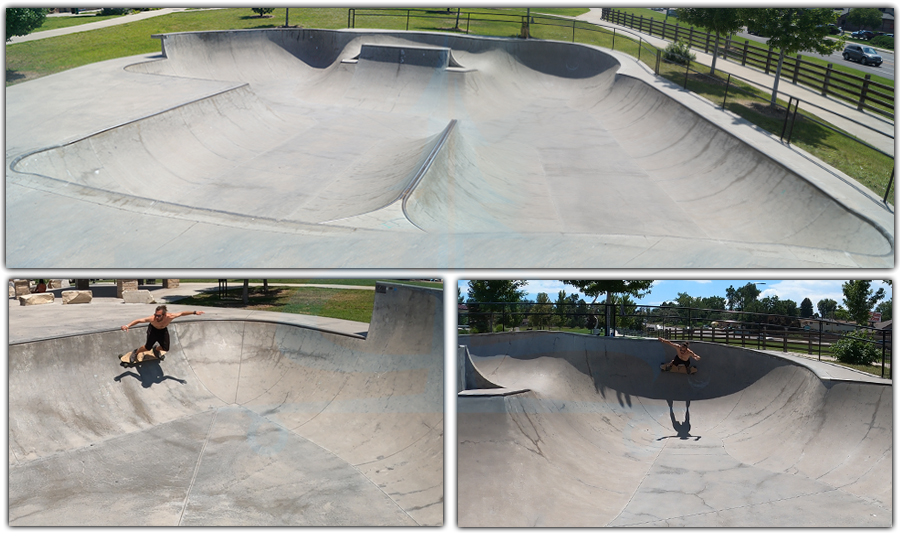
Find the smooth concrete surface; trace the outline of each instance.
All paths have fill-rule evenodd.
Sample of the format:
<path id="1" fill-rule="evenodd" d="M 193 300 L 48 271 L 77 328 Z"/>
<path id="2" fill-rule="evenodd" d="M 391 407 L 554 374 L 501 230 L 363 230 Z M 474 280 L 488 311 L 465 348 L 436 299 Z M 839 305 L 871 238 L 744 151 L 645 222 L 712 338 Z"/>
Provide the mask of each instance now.
<path id="1" fill-rule="evenodd" d="M 809 367 L 816 362 L 704 342 L 691 342 L 691 348 L 701 356 L 695 376 L 660 371 L 659 365 L 672 359 L 673 350 L 652 339 L 607 338 L 552 332 L 527 332 L 460 337 L 462 370 L 469 386 L 458 396 L 458 524 L 464 527 L 668 526 L 689 527 L 890 527 L 892 523 L 893 390 L 891 382 L 848 369 L 828 366 L 830 377 Z M 502 387 L 477 389 L 486 382 Z"/>
<path id="2" fill-rule="evenodd" d="M 211 315 L 175 319 L 171 326 L 172 348 L 163 361 L 123 369 L 116 356 L 143 343 L 143 327 L 127 331 L 89 328 L 84 332 L 19 341 L 9 347 L 9 525 L 203 525 L 440 526 L 443 522 L 443 291 L 388 283 L 379 292 L 366 338 L 283 322 Z M 107 305 L 116 320 L 127 306 Z M 19 312 L 9 313 L 12 327 Z"/>
<path id="3" fill-rule="evenodd" d="M 393 267 L 422 268 L 523 267 L 890 267 L 893 263 L 894 213 L 875 195 L 845 175 L 705 101 L 662 81 L 625 54 L 576 44 L 424 33 L 274 29 L 160 35 L 163 53 L 102 62 L 7 88 L 7 266 L 12 267 Z M 405 62 L 429 47 L 445 63 Z"/>

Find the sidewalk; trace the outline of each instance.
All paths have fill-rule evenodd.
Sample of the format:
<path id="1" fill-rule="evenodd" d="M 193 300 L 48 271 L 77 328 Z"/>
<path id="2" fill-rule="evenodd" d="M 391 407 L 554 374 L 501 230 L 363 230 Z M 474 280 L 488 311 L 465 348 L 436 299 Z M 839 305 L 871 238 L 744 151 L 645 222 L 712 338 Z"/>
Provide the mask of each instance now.
<path id="1" fill-rule="evenodd" d="M 894 122 L 878 115 L 858 110 L 842 101 L 824 96 L 782 78 L 779 83 L 778 97 L 785 100 L 791 96 L 803 100 L 801 108 L 829 123 L 851 134 L 894 157 Z M 716 64 L 716 70 L 731 74 L 770 92 L 775 76 L 719 58 Z M 608 28 L 629 32 L 635 35 L 639 35 L 646 41 L 657 48 L 665 48 L 670 42 L 657 37 L 640 33 L 636 30 L 610 23 L 601 19 L 601 8 L 590 8 L 590 12 L 574 18 Z M 711 65 L 712 55 L 695 50 L 691 50 L 696 54 L 697 62 L 707 66 Z M 847 120 L 850 119 L 875 129 L 874 131 Z"/>
<path id="2" fill-rule="evenodd" d="M 174 289 L 163 289 L 161 285 L 140 286 L 151 293 L 158 304 L 125 304 L 123 300 L 115 297 L 116 285 L 103 283 L 90 286 L 94 296 L 91 303 L 63 305 L 59 299 L 63 290 L 74 290 L 74 287 L 48 290 L 58 298 L 54 303 L 34 306 L 21 306 L 16 298 L 10 298 L 8 304 L 9 325 L 8 341 L 12 343 L 92 332 L 114 330 L 134 320 L 152 315 L 156 306 L 193 296 L 204 291 L 216 290 L 218 283 L 184 283 Z M 222 308 L 169 305 L 170 311 L 194 310 L 205 311 L 204 315 L 196 317 L 190 316 L 182 320 L 201 318 L 205 320 L 228 319 L 281 322 L 315 328 L 324 331 L 355 335 L 363 337 L 368 333 L 369 324 L 360 322 L 306 315 L 233 308 Z M 310 284 L 315 287 L 349 288 L 374 290 L 374 287 Z M 289 286 L 304 287 L 303 283 Z"/>

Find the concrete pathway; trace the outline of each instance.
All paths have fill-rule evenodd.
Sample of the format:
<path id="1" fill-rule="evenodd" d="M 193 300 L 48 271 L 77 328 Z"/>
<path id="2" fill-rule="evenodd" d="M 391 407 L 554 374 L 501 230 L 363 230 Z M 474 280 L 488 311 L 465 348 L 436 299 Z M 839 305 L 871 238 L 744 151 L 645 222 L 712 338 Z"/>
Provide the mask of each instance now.
<path id="1" fill-rule="evenodd" d="M 790 96 L 803 100 L 801 108 L 842 129 L 894 157 L 894 137 L 895 129 L 893 121 L 872 113 L 860 111 L 837 99 L 823 96 L 805 87 L 793 84 L 783 78 L 779 83 L 779 98 L 787 100 Z M 720 58 L 716 64 L 716 70 L 731 74 L 770 92 L 774 81 L 774 76 L 766 74 L 753 68 L 740 65 Z M 640 37 L 659 49 L 665 47 L 671 42 L 657 37 L 642 33 L 630 28 L 618 25 L 602 20 L 600 8 L 591 8 L 590 12 L 575 18 L 605 27 L 628 32 Z M 713 56 L 697 50 L 693 50 L 697 57 L 697 62 L 710 67 Z"/>
<path id="2" fill-rule="evenodd" d="M 95 284 L 90 287 L 94 295 L 92 303 L 64 305 L 57 299 L 54 303 L 35 306 L 21 306 L 16 298 L 10 298 L 8 303 L 9 325 L 9 343 L 66 336 L 76 334 L 114 329 L 133 320 L 152 315 L 155 306 L 146 304 L 127 304 L 121 299 L 115 298 L 115 284 Z M 285 322 L 343 334 L 366 335 L 370 324 L 359 322 L 309 315 L 271 312 L 236 308 L 202 307 L 172 305 L 169 310 L 176 311 L 197 309 L 206 312 L 200 318 L 208 320 L 236 319 Z M 149 290 L 158 304 L 170 303 L 208 291 L 215 291 L 217 283 L 185 283 L 175 289 L 164 289 L 159 285 L 142 286 L 141 289 Z M 69 288 L 49 290 L 60 299 L 62 291 L 75 289 Z M 336 285 L 331 288 L 367 288 L 363 287 Z M 326 285 L 311 285 L 318 288 Z"/>

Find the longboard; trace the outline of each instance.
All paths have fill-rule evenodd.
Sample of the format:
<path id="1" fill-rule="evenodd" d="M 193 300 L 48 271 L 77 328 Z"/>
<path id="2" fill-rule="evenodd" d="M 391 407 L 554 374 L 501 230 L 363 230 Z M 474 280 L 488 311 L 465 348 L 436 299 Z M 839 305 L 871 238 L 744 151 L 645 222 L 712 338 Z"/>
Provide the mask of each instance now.
<path id="1" fill-rule="evenodd" d="M 138 353 L 136 361 L 132 362 L 130 358 L 133 351 L 126 352 L 125 354 L 119 356 L 120 364 L 125 367 L 134 366 L 150 360 L 163 360 L 165 357 L 165 353 L 162 353 L 160 357 L 157 357 L 153 350 Z"/>
<path id="2" fill-rule="evenodd" d="M 661 370 L 664 371 L 675 372 L 683 374 L 688 374 L 687 366 L 681 365 L 673 365 L 671 366 L 667 363 L 665 363 L 660 365 Z M 696 367 L 690 366 L 690 374 L 694 374 L 698 371 Z"/>

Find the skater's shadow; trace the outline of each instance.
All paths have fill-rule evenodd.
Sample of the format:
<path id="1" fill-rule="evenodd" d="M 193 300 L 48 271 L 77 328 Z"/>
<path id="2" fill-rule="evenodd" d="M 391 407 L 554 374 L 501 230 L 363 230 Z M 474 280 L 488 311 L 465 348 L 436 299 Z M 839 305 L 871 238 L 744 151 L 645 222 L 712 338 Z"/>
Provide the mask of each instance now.
<path id="1" fill-rule="evenodd" d="M 683 422 L 678 422 L 673 409 L 673 400 L 667 398 L 670 414 L 670 418 L 677 435 L 660 437 L 658 440 L 677 437 L 682 440 L 687 440 L 693 437 L 695 441 L 700 439 L 700 436 L 692 436 L 690 433 L 691 428 L 690 419 L 690 400 L 685 400 L 685 418 Z"/>
<path id="2" fill-rule="evenodd" d="M 148 361 L 136 366 L 137 374 L 131 371 L 127 371 L 118 376 L 114 377 L 115 382 L 121 382 L 122 379 L 127 376 L 133 377 L 139 380 L 143 388 L 149 388 L 154 384 L 158 384 L 168 380 L 173 380 L 182 384 L 186 384 L 186 380 L 179 379 L 171 376 L 165 375 L 159 361 Z"/>

